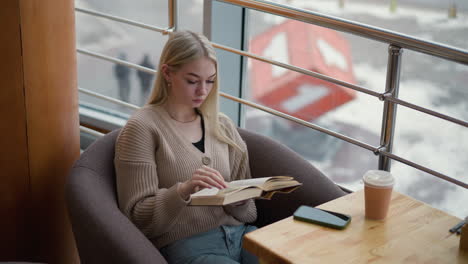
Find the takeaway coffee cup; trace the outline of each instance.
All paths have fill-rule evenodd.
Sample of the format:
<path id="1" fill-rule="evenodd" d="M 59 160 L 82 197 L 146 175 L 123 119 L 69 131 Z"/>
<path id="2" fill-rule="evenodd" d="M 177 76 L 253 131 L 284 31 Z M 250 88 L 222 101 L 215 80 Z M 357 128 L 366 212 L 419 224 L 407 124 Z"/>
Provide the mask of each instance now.
<path id="1" fill-rule="evenodd" d="M 365 214 L 366 218 L 376 220 L 381 220 L 385 218 L 387 214 L 391 198 L 392 191 L 394 184 L 395 180 L 391 173 L 386 171 L 380 170 L 370 170 L 365 173 L 363 177 L 365 197 Z"/>

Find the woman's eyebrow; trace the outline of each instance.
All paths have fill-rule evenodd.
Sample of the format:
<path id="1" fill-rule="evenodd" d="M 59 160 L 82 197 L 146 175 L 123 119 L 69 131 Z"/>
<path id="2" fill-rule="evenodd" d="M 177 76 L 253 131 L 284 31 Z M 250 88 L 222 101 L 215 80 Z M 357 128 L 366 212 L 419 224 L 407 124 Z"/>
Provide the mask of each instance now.
<path id="1" fill-rule="evenodd" d="M 200 76 L 194 73 L 187 73 L 187 74 L 195 77 L 200 78 Z M 215 76 L 216 74 L 215 72 L 214 74 L 208 77 L 209 78 L 211 78 Z"/>

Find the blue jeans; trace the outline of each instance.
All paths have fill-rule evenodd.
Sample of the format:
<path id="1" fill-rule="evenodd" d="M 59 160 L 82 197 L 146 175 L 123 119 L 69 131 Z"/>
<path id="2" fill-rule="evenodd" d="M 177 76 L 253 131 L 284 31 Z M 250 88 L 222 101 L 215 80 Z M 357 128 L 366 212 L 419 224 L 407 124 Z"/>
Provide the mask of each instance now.
<path id="1" fill-rule="evenodd" d="M 242 248 L 242 241 L 244 234 L 256 229 L 256 226 L 241 225 L 237 226 L 221 226 L 215 229 L 176 241 L 160 249 L 162 254 L 169 263 L 179 264 L 188 263 L 193 264 L 204 263 L 208 264 L 212 263 L 215 264 L 222 263 L 231 264 L 238 263 L 249 264 L 258 263 L 257 258 L 246 250 Z"/>

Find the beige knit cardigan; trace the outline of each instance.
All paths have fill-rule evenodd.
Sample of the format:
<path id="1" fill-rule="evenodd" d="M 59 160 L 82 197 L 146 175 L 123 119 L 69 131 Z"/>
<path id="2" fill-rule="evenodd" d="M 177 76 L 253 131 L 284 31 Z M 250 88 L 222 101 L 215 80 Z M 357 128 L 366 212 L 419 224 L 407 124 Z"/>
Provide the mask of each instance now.
<path id="1" fill-rule="evenodd" d="M 161 106 L 149 105 L 138 110 L 128 121 L 121 131 L 116 142 L 114 163 L 115 167 L 118 198 L 120 209 L 154 244 L 158 249 L 176 240 L 215 228 L 221 225 L 237 225 L 255 221 L 257 215 L 254 201 L 250 200 L 243 206 L 189 206 L 187 201 L 183 200 L 177 192 L 177 185 L 191 178 L 193 172 L 204 165 L 202 161 L 209 161 L 209 166 L 219 171 L 226 181 L 250 178 L 250 171 L 246 146 L 231 120 L 223 116 L 219 117 L 220 122 L 226 130 L 227 134 L 242 148 L 244 154 L 214 137 L 210 123 L 205 118 L 205 154 L 198 149 L 176 129 L 170 116 Z"/>

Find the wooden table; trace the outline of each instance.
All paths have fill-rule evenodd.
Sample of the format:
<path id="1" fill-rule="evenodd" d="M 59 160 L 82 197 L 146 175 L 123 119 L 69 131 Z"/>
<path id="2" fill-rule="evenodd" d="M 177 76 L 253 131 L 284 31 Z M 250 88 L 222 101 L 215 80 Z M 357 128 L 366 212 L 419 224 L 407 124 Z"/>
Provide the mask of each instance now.
<path id="1" fill-rule="evenodd" d="M 352 221 L 345 230 L 337 230 L 295 220 L 291 217 L 282 220 L 247 234 L 244 239 L 244 248 L 256 255 L 260 258 L 261 263 L 389 263 L 468 263 L 468 254 L 459 252 L 459 236 L 451 234 L 448 230 L 462 219 L 457 218 L 400 193 L 394 191 L 388 215 L 385 220 L 378 221 L 364 219 L 364 192 L 362 190 L 321 205 L 320 208 L 352 215 Z"/>

